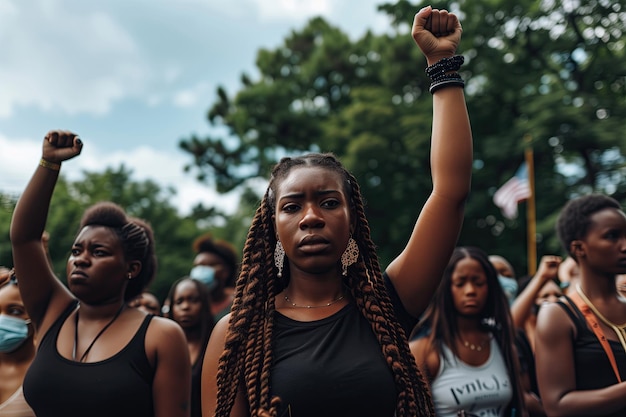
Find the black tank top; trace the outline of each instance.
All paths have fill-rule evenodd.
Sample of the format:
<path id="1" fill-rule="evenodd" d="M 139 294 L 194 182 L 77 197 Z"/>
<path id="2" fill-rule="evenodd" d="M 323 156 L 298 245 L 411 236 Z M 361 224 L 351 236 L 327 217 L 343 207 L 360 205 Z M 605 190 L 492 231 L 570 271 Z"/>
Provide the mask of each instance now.
<path id="1" fill-rule="evenodd" d="M 588 326 L 582 313 L 569 298 L 564 297 L 568 303 L 558 300 L 557 304 L 565 310 L 576 327 L 577 336 L 574 342 L 574 357 L 576 373 L 576 390 L 591 390 L 605 388 L 618 383 L 617 379 L 607 356 L 596 336 Z M 615 358 L 622 381 L 626 380 L 626 353 L 620 343 L 609 339 L 610 346 Z M 626 407 L 608 417 L 626 417 Z"/>
<path id="2" fill-rule="evenodd" d="M 397 393 L 394 378 L 370 325 L 354 303 L 350 303 L 334 315 L 321 320 L 310 322 L 295 321 L 277 312 L 275 316 L 274 366 L 271 372 L 271 395 L 282 398 L 278 417 L 391 417 L 396 413 Z M 384 279 L 398 318 L 407 332 L 416 321 L 403 308 L 392 284 L 385 273 Z"/>
<path id="3" fill-rule="evenodd" d="M 35 358 L 25 376 L 23 386 L 25 398 L 38 417 L 154 417 L 152 391 L 154 372 L 145 353 L 144 340 L 152 315 L 147 316 L 137 332 L 126 346 L 111 358 L 96 363 L 81 363 L 69 360 L 61 356 L 56 349 L 57 339 L 61 326 L 76 307 L 76 303 L 72 303 L 50 328 L 41 341 Z"/>

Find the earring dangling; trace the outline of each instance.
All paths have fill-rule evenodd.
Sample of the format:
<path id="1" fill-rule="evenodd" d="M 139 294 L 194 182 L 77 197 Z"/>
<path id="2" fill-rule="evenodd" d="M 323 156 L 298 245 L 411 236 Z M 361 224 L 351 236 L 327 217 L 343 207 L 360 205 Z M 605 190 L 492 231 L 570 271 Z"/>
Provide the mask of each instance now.
<path id="1" fill-rule="evenodd" d="M 130 280 L 132 279 L 132 273 L 129 272 L 127 277 L 129 281 Z"/>
<path id="2" fill-rule="evenodd" d="M 277 239 L 274 255 L 274 263 L 278 270 L 278 275 L 277 273 L 278 278 L 282 278 L 282 273 L 284 265 L 285 252 L 281 242 Z"/>
<path id="3" fill-rule="evenodd" d="M 342 271 L 342 276 L 347 276 L 347 267 L 353 264 L 357 261 L 359 254 L 359 249 L 357 243 L 351 236 L 348 243 L 348 244 L 344 252 L 341 257 Z"/>

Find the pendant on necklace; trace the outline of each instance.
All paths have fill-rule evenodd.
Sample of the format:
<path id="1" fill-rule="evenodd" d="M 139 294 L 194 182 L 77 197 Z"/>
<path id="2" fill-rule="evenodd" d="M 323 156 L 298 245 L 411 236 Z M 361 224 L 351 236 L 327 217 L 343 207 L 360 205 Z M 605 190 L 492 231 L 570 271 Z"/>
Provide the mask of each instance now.
<path id="1" fill-rule="evenodd" d="M 476 345 L 472 343 L 466 342 L 468 341 L 463 341 L 464 346 L 470 349 L 471 350 L 478 351 L 482 351 L 483 348 L 479 345 Z"/>

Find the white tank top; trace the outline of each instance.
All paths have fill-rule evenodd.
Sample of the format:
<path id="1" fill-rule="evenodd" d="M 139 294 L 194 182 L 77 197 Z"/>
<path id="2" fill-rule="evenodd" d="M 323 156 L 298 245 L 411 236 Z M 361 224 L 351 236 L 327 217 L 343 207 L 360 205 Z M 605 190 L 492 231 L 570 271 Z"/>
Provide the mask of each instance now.
<path id="1" fill-rule="evenodd" d="M 455 357 L 447 346 L 443 346 L 443 355 L 449 359 L 448 363 L 444 357 L 440 357 L 440 364 L 438 372 L 431 384 L 431 389 L 437 417 L 457 417 L 459 410 L 465 410 L 466 416 L 477 417 L 504 417 L 506 408 L 512 398 L 512 389 L 504 360 L 495 340 L 492 336 L 490 344 L 490 355 L 487 361 L 479 366 L 472 366 L 462 362 L 459 358 Z"/>

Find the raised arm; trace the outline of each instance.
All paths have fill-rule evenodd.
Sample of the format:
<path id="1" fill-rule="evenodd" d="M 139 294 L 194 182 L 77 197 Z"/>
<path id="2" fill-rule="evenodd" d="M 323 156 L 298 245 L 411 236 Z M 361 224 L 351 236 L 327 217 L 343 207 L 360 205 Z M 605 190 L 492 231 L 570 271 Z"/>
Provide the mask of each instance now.
<path id="1" fill-rule="evenodd" d="M 415 316 L 419 316 L 426 307 L 439 283 L 442 273 L 457 242 L 464 215 L 464 205 L 470 190 L 471 174 L 473 154 L 471 130 L 463 90 L 452 82 L 433 92 L 433 117 L 431 147 L 431 163 L 433 190 L 421 212 L 405 249 L 388 267 L 387 271 L 406 309 Z M 412 32 L 413 37 L 425 56 L 429 67 L 442 59 L 454 56 L 461 37 L 462 27 L 455 15 L 444 10 L 437 10 L 427 6 L 415 15 Z"/>
<path id="2" fill-rule="evenodd" d="M 561 261 L 561 257 L 548 255 L 542 257 L 538 271 L 532 278 L 526 287 L 516 298 L 511 307 L 511 313 L 514 324 L 516 328 L 523 328 L 526 321 L 530 316 L 532 308 L 539 293 L 545 284 L 551 280 L 557 278 L 558 268 Z"/>
<path id="3" fill-rule="evenodd" d="M 49 264 L 47 252 L 42 242 L 42 237 L 54 188 L 58 179 L 61 162 L 81 153 L 82 143 L 76 134 L 64 131 L 51 131 L 46 134 L 43 143 L 42 158 L 26 188 L 19 199 L 13 214 L 10 232 L 15 270 L 20 282 L 20 291 L 29 316 L 40 331 L 42 322 L 48 313 L 55 317 L 66 307 L 73 297 L 63 284 L 55 276 Z"/>

